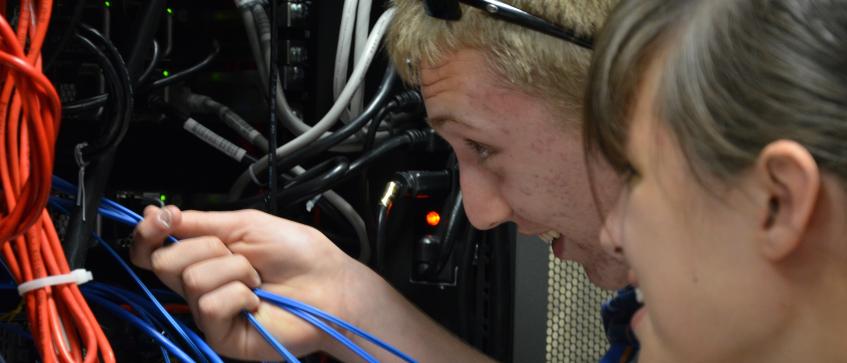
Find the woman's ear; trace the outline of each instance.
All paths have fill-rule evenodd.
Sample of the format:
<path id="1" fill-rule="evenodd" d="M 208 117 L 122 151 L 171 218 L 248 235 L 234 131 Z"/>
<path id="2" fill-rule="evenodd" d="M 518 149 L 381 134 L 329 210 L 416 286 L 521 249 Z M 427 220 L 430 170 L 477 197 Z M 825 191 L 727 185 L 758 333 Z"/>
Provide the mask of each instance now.
<path id="1" fill-rule="evenodd" d="M 760 208 L 764 217 L 761 225 L 762 239 L 761 251 L 765 257 L 773 261 L 779 261 L 791 255 L 799 246 L 809 225 L 811 216 L 816 207 L 820 183 L 820 173 L 814 158 L 805 147 L 793 141 L 785 140 L 777 140 L 766 146 L 758 156 L 757 168 L 764 181 L 764 190 L 766 197 Z"/>

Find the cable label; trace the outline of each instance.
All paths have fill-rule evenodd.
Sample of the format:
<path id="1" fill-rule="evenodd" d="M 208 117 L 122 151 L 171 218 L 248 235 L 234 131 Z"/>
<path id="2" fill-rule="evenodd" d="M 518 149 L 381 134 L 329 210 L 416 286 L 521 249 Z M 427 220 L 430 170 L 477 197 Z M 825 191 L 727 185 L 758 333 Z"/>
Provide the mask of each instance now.
<path id="1" fill-rule="evenodd" d="M 246 150 L 235 145 L 199 123 L 192 118 L 188 118 L 183 125 L 185 130 L 189 132 L 213 147 L 237 161 L 241 162 L 246 154 Z"/>

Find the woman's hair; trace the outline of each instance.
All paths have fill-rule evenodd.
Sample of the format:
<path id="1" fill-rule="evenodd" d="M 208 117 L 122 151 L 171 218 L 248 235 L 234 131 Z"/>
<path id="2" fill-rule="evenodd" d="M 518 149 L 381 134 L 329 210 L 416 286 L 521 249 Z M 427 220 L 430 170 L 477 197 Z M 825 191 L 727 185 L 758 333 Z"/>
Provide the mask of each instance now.
<path id="1" fill-rule="evenodd" d="M 476 49 L 485 53 L 491 70 L 506 83 L 530 94 L 542 95 L 566 109 L 581 109 L 591 52 L 571 43 L 491 17 L 482 10 L 461 5 L 463 16 L 459 21 L 447 21 L 427 16 L 423 0 L 393 0 L 392 4 L 397 9 L 386 39 L 387 50 L 400 76 L 409 84 L 418 85 L 420 81 L 420 64 L 424 62 L 434 65 L 440 64 L 446 56 L 460 49 Z M 596 33 L 617 0 L 502 0 L 507 4 L 515 6 L 562 26 L 574 29 L 577 34 L 590 37 Z"/>
<path id="2" fill-rule="evenodd" d="M 626 164 L 625 142 L 642 77 L 650 63 L 662 59 L 654 108 L 657 120 L 671 131 L 698 180 L 714 179 L 726 181 L 740 171 L 751 166 L 766 145 L 778 139 L 794 140 L 807 148 L 822 169 L 847 180 L 847 22 L 847 4 L 840 0 L 624 0 L 614 11 L 597 42 L 586 95 L 585 147 L 587 156 L 598 150 L 617 169 Z"/>

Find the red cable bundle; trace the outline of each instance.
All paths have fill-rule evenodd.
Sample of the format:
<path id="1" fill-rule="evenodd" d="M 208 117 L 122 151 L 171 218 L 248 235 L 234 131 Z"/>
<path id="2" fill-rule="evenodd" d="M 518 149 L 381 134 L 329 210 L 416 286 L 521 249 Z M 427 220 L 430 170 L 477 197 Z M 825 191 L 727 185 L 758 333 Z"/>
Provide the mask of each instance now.
<path id="1" fill-rule="evenodd" d="M 0 100 L 0 179 L 3 189 L 0 224 L 0 240 L 3 256 L 18 284 L 49 276 L 67 274 L 70 270 L 52 221 L 45 208 L 50 192 L 54 150 L 61 114 L 61 104 L 55 89 L 41 71 L 41 49 L 50 19 L 52 7 L 52 0 L 21 0 L 18 27 L 16 33 L 6 19 L 6 14 L 0 14 L 0 78 L 3 82 Z M 75 283 L 37 289 L 25 294 L 25 301 L 32 332 L 44 362 L 95 362 L 99 359 L 105 362 L 115 362 L 114 354 L 106 338 Z M 0 9 L 6 9 L 5 1 L 0 1 Z"/>

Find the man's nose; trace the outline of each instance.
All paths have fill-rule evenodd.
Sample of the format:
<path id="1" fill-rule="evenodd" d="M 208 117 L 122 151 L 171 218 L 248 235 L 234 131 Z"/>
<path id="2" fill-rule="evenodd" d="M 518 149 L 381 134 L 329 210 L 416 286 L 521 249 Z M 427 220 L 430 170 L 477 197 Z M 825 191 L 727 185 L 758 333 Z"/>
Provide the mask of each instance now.
<path id="1" fill-rule="evenodd" d="M 462 170 L 460 177 L 461 186 L 465 211 L 470 222 L 475 228 L 482 230 L 490 229 L 510 220 L 512 214 L 512 210 L 500 192 L 498 183 L 495 177 L 484 171 L 472 170 Z"/>

